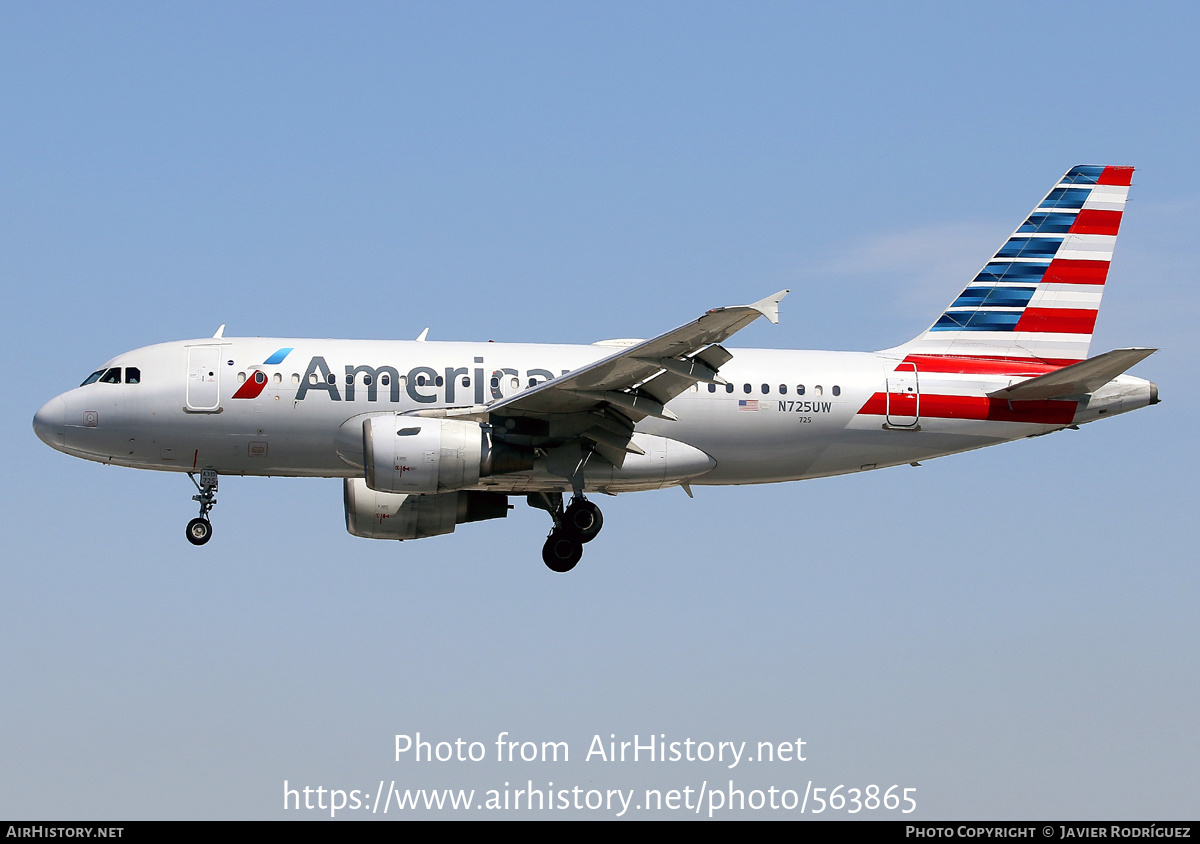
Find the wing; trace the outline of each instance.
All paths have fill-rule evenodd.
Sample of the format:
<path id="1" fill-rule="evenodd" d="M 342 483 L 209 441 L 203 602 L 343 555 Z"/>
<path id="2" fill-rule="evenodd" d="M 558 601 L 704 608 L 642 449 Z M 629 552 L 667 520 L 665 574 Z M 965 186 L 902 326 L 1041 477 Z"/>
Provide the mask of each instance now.
<path id="1" fill-rule="evenodd" d="M 634 425 L 648 416 L 666 419 L 677 418 L 664 405 L 697 382 L 725 384 L 716 371 L 733 356 L 718 344 L 763 315 L 777 324 L 779 302 L 791 291 L 783 290 L 752 304 L 710 310 L 698 319 L 659 336 L 625 348 L 595 362 L 487 406 L 490 422 L 525 417 L 542 417 L 546 426 L 537 426 L 535 437 L 547 440 L 540 446 L 582 438 L 588 447 L 619 467 L 626 453 L 643 453 L 630 439 Z M 514 439 L 529 426 L 510 425 Z"/>

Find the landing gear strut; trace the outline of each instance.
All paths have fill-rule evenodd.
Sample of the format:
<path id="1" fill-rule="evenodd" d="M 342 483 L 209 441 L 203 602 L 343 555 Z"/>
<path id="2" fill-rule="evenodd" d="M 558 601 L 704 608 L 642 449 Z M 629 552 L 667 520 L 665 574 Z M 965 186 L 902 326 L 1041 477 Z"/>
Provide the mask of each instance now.
<path id="1" fill-rule="evenodd" d="M 197 489 L 199 494 L 191 498 L 200 504 L 200 515 L 189 522 L 186 529 L 186 537 L 191 544 L 199 546 L 208 542 L 212 535 L 212 528 L 208 515 L 216 502 L 215 494 L 218 487 L 218 478 L 216 470 L 206 469 L 201 471 L 199 483 L 192 472 L 187 473 Z"/>
<path id="2" fill-rule="evenodd" d="M 584 543 L 592 541 L 602 528 L 603 518 L 600 509 L 581 494 L 573 495 L 569 507 L 563 508 L 562 493 L 534 493 L 527 496 L 529 505 L 549 512 L 555 524 L 543 547 L 542 556 L 544 562 L 553 572 L 564 573 L 572 570 L 582 557 Z"/>

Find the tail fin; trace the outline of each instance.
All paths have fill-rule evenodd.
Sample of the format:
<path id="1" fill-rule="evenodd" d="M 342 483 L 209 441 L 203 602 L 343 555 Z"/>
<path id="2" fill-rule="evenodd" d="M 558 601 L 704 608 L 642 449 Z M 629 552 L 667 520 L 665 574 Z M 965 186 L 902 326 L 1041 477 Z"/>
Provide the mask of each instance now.
<path id="1" fill-rule="evenodd" d="M 896 349 L 908 355 L 979 358 L 997 361 L 1067 365 L 1086 359 L 1133 171 L 1132 167 L 1079 165 L 1070 169 L 935 323 L 922 335 Z"/>

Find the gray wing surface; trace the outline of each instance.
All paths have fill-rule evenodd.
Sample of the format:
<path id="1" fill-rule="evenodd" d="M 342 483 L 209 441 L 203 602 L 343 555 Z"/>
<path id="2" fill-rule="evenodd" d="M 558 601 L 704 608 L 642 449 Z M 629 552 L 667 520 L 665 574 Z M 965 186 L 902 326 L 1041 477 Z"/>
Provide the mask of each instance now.
<path id="1" fill-rule="evenodd" d="M 635 424 L 648 416 L 667 419 L 676 418 L 664 405 L 697 382 L 725 384 L 716 371 L 733 356 L 718 344 L 762 316 L 777 324 L 779 302 L 791 291 L 785 289 L 752 304 L 713 309 L 695 320 L 659 336 L 622 349 L 602 359 L 487 406 L 486 411 L 493 423 L 505 418 L 549 416 L 552 422 L 546 436 L 560 440 L 583 439 L 591 449 L 619 467 L 626 452 L 641 453 L 640 449 L 629 441 Z"/>
<path id="2" fill-rule="evenodd" d="M 607 357 L 487 406 L 490 413 L 566 413 L 586 411 L 604 402 L 627 410 L 638 421 L 647 416 L 669 416 L 662 406 L 698 381 L 723 383 L 716 370 L 733 356 L 717 345 L 762 315 L 777 324 L 779 302 L 791 291 L 783 290 L 754 304 L 711 309 L 698 319 L 654 338 L 620 350 Z"/>

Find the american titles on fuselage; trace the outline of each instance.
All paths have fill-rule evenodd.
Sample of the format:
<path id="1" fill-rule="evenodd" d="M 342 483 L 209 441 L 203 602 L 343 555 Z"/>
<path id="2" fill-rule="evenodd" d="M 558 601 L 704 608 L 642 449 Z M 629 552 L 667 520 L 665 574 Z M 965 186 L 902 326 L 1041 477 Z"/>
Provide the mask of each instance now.
<path id="1" fill-rule="evenodd" d="M 553 372 L 544 368 L 532 368 L 522 371 L 508 367 L 494 369 L 488 374 L 482 357 L 474 358 L 475 367 L 445 367 L 440 374 L 433 366 L 412 366 L 405 375 L 396 366 L 352 364 L 344 365 L 344 378 L 341 383 L 323 356 L 312 356 L 304 374 L 293 373 L 291 378 L 296 388 L 295 401 L 303 401 L 310 392 L 324 393 L 331 401 L 355 401 L 361 397 L 370 403 L 381 400 L 396 403 L 401 402 L 401 392 L 416 404 L 484 403 L 487 399 L 496 400 L 524 387 L 532 387 L 556 377 Z M 810 389 L 818 396 L 823 395 L 825 387 L 818 385 L 810 388 L 803 384 L 746 384 L 740 386 L 707 384 L 708 392 L 772 395 L 805 395 Z M 231 398 L 248 399 L 258 397 L 272 378 L 260 368 L 253 368 L 250 373 L 239 372 L 239 380 L 245 379 Z M 829 401 L 779 400 L 779 412 L 829 412 L 832 406 Z M 766 410 L 775 407 L 774 401 L 764 400 L 741 400 L 739 410 Z M 834 385 L 829 389 L 833 397 L 841 396 L 841 385 Z M 283 383 L 283 376 L 276 372 L 273 377 L 278 385 Z M 561 375 L 568 375 L 571 370 L 563 369 Z"/>

